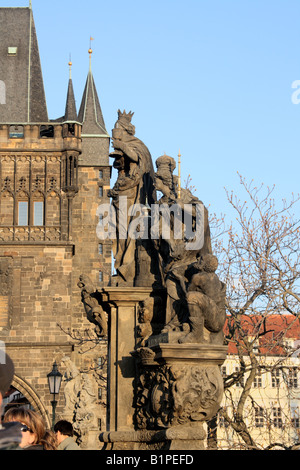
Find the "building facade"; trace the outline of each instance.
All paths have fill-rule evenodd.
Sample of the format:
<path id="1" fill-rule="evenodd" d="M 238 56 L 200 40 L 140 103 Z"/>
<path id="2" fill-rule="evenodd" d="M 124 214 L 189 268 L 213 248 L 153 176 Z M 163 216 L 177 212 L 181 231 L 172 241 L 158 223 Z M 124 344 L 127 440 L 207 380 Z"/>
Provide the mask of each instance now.
<path id="1" fill-rule="evenodd" d="M 55 120 L 49 120 L 48 116 L 37 40 L 32 9 L 26 8 L 0 8 L 0 340 L 14 361 L 16 370 L 13 386 L 26 397 L 32 407 L 41 413 L 49 425 L 51 421 L 51 399 L 47 383 L 47 377 L 55 360 L 63 377 L 62 388 L 58 398 L 57 416 L 74 419 L 83 448 L 92 446 L 84 432 L 88 425 L 96 431 L 105 422 L 105 408 L 101 406 L 104 375 L 102 358 L 105 354 L 105 342 L 94 345 L 91 325 L 88 321 L 81 300 L 81 294 L 77 284 L 81 274 L 87 274 L 96 287 L 108 284 L 111 272 L 111 246 L 101 243 L 96 234 L 98 204 L 109 201 L 107 194 L 110 184 L 109 148 L 110 140 L 105 125 L 91 67 L 91 58 L 80 108 L 77 114 L 71 72 L 67 89 L 65 116 Z M 87 407 L 91 410 L 92 422 L 86 423 Z M 82 395 L 74 392 L 77 386 Z M 95 412 L 94 403 L 100 405 Z"/>
<path id="2" fill-rule="evenodd" d="M 248 446 L 230 424 L 230 420 L 234 421 L 240 404 L 243 403 L 241 407 L 247 428 L 256 446 L 261 449 L 265 449 L 269 446 L 273 449 L 282 449 L 294 446 L 300 442 L 300 326 L 299 319 L 292 315 L 268 315 L 263 319 L 258 317 L 244 316 L 241 321 L 244 325 L 243 330 L 249 336 L 244 338 L 252 343 L 251 350 L 252 360 L 247 352 L 239 357 L 237 346 L 232 341 L 229 345 L 227 358 L 221 369 L 225 384 L 234 383 L 225 392 L 222 405 L 229 420 L 224 419 L 223 413 L 219 414 L 217 435 L 219 449 L 244 450 Z M 243 364 L 244 371 L 241 375 L 241 364 Z"/>

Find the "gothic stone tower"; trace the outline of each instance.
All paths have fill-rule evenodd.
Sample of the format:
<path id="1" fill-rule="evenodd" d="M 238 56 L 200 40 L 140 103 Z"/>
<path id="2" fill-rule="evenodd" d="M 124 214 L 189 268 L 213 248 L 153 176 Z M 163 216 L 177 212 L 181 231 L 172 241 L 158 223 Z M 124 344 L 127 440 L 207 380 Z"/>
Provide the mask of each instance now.
<path id="1" fill-rule="evenodd" d="M 15 362 L 16 374 L 13 384 L 46 419 L 50 424 L 51 412 L 51 397 L 48 390 L 47 377 L 55 360 L 61 372 L 68 376 L 67 364 L 93 384 L 94 402 L 99 403 L 101 385 L 95 373 L 91 373 L 102 354 L 101 347 L 93 350 L 93 354 L 80 354 L 84 348 L 73 336 L 80 337 L 85 329 L 91 329 L 91 325 L 86 318 L 77 284 L 81 272 L 88 272 L 96 286 L 107 285 L 110 276 L 111 250 L 110 245 L 102 245 L 96 236 L 97 208 L 101 202 L 108 202 L 107 193 L 110 183 L 109 148 L 110 139 L 106 130 L 90 64 L 80 110 L 77 116 L 71 73 L 68 85 L 65 116 L 56 120 L 49 120 L 47 110 L 37 39 L 32 12 L 30 8 L 0 8 L 0 339 Z M 57 410 L 58 417 L 63 417 L 66 404 L 64 389 L 68 382 L 64 380 Z M 102 417 L 96 415 L 91 427 L 97 427 Z M 75 417 L 69 405 L 69 419 Z M 82 447 L 89 445 L 82 435 Z"/>

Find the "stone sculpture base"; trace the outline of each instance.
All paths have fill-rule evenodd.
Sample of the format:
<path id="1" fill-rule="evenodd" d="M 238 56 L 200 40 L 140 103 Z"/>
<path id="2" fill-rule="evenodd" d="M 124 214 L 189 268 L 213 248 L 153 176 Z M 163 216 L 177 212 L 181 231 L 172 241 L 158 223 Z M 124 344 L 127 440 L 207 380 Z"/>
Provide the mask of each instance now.
<path id="1" fill-rule="evenodd" d="M 105 444 L 104 448 L 108 450 L 204 450 L 206 434 L 203 427 L 203 423 L 213 418 L 219 409 L 223 393 L 223 382 L 219 369 L 226 357 L 227 347 L 210 344 L 179 344 L 174 336 L 166 334 L 151 337 L 146 347 L 139 347 L 136 332 L 138 309 L 139 303 L 150 297 L 151 289 L 143 288 L 112 288 L 103 290 L 103 298 L 111 307 L 110 317 L 111 319 L 109 345 L 108 422 L 107 432 L 101 433 L 100 440 Z"/>
<path id="2" fill-rule="evenodd" d="M 165 429 L 167 430 L 147 431 L 127 431 L 111 432 L 104 433 L 100 436 L 100 440 L 105 443 L 105 450 L 150 450 L 154 451 L 163 450 L 180 450 L 182 451 L 187 450 L 192 451 L 205 449 L 204 442 L 206 437 L 206 433 L 203 428 L 203 425 L 198 425 L 192 428 L 181 426 Z"/>

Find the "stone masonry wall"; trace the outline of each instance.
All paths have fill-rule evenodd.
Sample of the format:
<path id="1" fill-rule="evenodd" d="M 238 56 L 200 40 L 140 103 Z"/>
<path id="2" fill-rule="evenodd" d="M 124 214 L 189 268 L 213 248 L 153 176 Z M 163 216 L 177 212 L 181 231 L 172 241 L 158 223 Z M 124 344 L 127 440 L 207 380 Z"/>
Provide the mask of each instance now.
<path id="1" fill-rule="evenodd" d="M 96 435 L 100 428 L 105 429 L 106 413 L 105 405 L 106 393 L 106 341 L 95 346 L 94 326 L 88 322 L 81 300 L 81 292 L 77 285 L 80 274 L 89 275 L 97 288 L 108 284 L 111 271 L 111 243 L 105 244 L 100 251 L 96 230 L 98 219 L 96 213 L 99 203 L 108 201 L 107 194 L 110 181 L 110 166 L 97 167 L 79 166 L 78 171 L 78 192 L 71 198 L 62 189 L 62 144 L 59 125 L 55 129 L 55 139 L 43 140 L 33 139 L 33 128 L 26 129 L 25 141 L 0 139 L 0 144 L 6 149 L 0 157 L 0 340 L 4 343 L 15 364 L 15 376 L 14 385 L 47 420 L 51 424 L 51 397 L 48 389 L 47 376 L 56 360 L 60 371 L 64 376 L 61 390 L 58 397 L 57 419 L 64 418 L 67 399 L 65 392 L 72 378 L 68 374 L 67 362 L 71 363 L 81 374 L 83 389 L 85 382 L 91 380 L 94 390 L 93 401 L 96 406 L 93 410 L 93 422 L 85 423 L 85 418 L 89 416 L 88 405 L 84 408 L 83 399 L 77 404 L 79 427 L 87 425 Z M 45 205 L 46 227 L 34 227 L 30 218 L 28 227 L 19 227 L 17 223 L 17 206 L 16 201 L 20 200 L 22 185 L 25 194 L 29 193 L 31 202 L 35 200 L 34 191 L 40 189 Z M 41 239 L 36 231 L 41 228 Z M 72 148 L 76 143 L 74 139 L 70 144 Z"/>
<path id="2" fill-rule="evenodd" d="M 64 333 L 71 325 L 71 292 L 72 258 L 73 246 L 0 246 L 0 270 L 7 279 L 7 289 L 0 298 L 2 305 L 6 303 L 8 310 L 0 309 L 0 340 L 4 342 L 15 363 L 17 376 L 24 379 L 28 384 L 38 395 L 50 416 L 51 412 L 49 393 L 47 382 L 47 375 L 51 370 L 53 362 L 60 359 L 60 356 L 73 353 L 70 338 Z"/>

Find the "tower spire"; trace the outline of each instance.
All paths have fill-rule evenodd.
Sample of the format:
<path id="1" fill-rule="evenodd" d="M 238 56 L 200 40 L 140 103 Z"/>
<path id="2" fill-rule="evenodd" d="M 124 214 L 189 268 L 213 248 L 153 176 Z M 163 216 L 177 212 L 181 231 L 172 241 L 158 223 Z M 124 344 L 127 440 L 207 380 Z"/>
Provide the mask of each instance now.
<path id="1" fill-rule="evenodd" d="M 69 66 L 69 80 L 72 80 L 72 66 L 71 53 L 70 55 L 70 59 L 68 64 Z"/>
<path id="2" fill-rule="evenodd" d="M 65 111 L 64 122 L 71 122 L 78 121 L 78 118 L 76 108 L 76 103 L 73 86 L 72 77 L 72 65 L 71 56 L 70 54 L 69 64 L 68 62 L 69 68 L 69 79 L 67 97 L 66 106 Z"/>
<path id="3" fill-rule="evenodd" d="M 93 50 L 91 46 L 94 39 L 93 37 L 90 37 L 90 47 L 88 51 L 89 55 L 89 70 L 84 91 L 78 116 L 79 122 L 83 123 L 82 135 L 89 135 L 108 136 L 105 126 L 99 99 L 96 88 L 93 76 L 91 63 Z"/>

